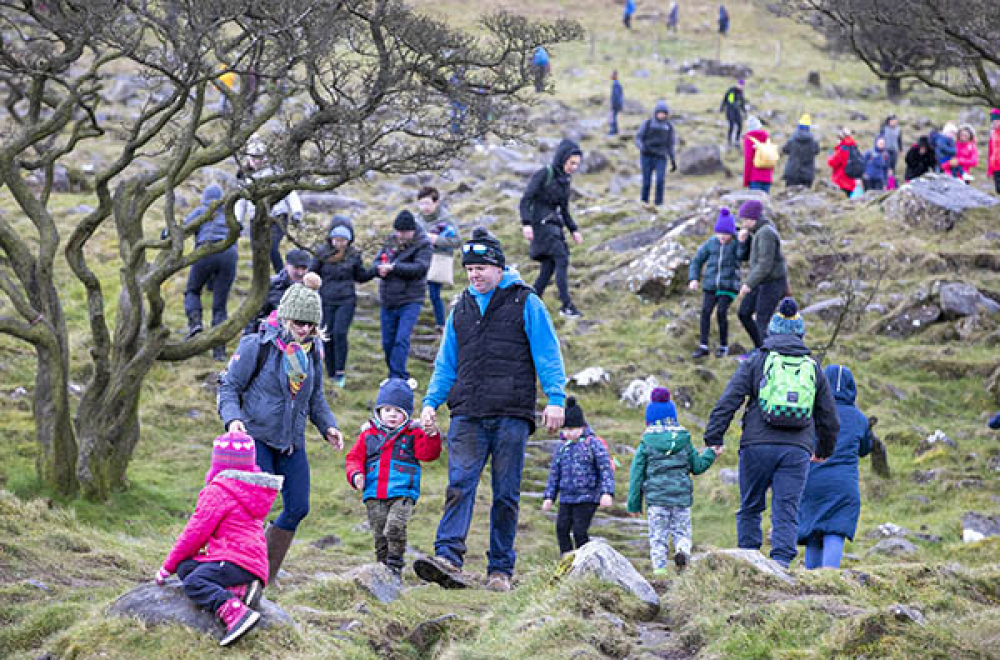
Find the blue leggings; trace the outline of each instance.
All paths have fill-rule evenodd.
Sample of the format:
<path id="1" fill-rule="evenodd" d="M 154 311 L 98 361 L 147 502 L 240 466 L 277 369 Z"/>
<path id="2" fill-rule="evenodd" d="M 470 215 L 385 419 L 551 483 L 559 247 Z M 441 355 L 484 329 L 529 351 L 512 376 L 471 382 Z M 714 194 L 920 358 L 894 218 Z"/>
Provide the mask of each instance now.
<path id="1" fill-rule="evenodd" d="M 839 568 L 841 563 L 845 541 L 845 537 L 838 534 L 829 534 L 821 536 L 817 534 L 811 537 L 806 544 L 804 561 L 806 569 L 825 568 Z"/>
<path id="2" fill-rule="evenodd" d="M 295 532 L 299 524 L 309 513 L 310 501 L 310 468 L 304 447 L 295 449 L 291 454 L 284 453 L 269 446 L 259 440 L 255 440 L 256 462 L 262 471 L 285 477 L 281 491 L 282 501 L 282 512 L 274 522 L 276 526 L 286 531 Z"/>

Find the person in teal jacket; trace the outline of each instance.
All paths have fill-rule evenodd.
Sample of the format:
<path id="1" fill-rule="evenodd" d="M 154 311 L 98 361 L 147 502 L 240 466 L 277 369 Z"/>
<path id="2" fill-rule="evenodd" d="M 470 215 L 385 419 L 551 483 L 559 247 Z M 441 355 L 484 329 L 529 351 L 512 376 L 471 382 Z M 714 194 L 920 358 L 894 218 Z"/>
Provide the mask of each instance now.
<path id="1" fill-rule="evenodd" d="M 692 445 L 690 433 L 666 412 L 662 415 L 650 414 L 649 408 L 665 406 L 653 400 L 647 408 L 647 427 L 630 467 L 630 483 L 627 512 L 637 515 L 641 513 L 643 497 L 646 502 L 649 527 L 650 554 L 655 576 L 665 574 L 669 553 L 669 544 L 672 536 L 675 550 L 674 560 L 678 570 L 682 570 L 687 564 L 692 548 L 692 528 L 690 510 L 693 500 L 693 484 L 690 474 L 702 474 L 712 465 L 718 452 L 709 447 L 699 454 Z"/>
<path id="2" fill-rule="evenodd" d="M 714 228 L 715 234 L 699 248 L 689 267 L 689 288 L 693 291 L 702 290 L 703 294 L 700 328 L 700 342 L 692 357 L 697 359 L 709 355 L 708 344 L 712 313 L 716 310 L 720 337 L 720 342 L 715 354 L 718 359 L 728 355 L 728 311 L 740 288 L 739 259 L 737 252 L 736 229 L 735 219 L 728 208 L 722 207 Z"/>

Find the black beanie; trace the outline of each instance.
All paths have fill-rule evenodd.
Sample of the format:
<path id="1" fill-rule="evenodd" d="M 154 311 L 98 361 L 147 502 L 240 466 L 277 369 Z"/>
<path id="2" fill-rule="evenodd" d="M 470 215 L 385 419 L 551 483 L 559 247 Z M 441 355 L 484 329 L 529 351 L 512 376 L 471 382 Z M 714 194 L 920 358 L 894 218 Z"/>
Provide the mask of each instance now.
<path id="1" fill-rule="evenodd" d="M 564 424 L 564 428 L 583 428 L 587 425 L 582 408 L 578 405 L 575 397 L 569 396 L 566 401 Z"/>
<path id="2" fill-rule="evenodd" d="M 402 210 L 396 217 L 393 224 L 394 230 L 401 231 L 412 231 L 417 229 L 415 218 L 409 210 Z"/>
<path id="3" fill-rule="evenodd" d="M 505 265 L 505 259 L 501 243 L 483 227 L 478 227 L 473 232 L 471 239 L 462 246 L 462 265 L 486 264 L 496 266 L 502 269 Z"/>

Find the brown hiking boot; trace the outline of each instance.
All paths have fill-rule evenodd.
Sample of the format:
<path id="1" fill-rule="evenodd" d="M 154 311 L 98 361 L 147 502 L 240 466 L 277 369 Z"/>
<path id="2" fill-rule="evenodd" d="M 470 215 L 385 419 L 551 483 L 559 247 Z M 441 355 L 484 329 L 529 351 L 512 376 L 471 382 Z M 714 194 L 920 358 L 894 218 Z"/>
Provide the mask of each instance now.
<path id="1" fill-rule="evenodd" d="M 446 589 L 462 589 L 471 587 L 470 579 L 463 574 L 461 567 L 442 557 L 421 557 L 413 562 L 413 571 L 424 581 L 435 583 Z"/>
<path id="2" fill-rule="evenodd" d="M 488 577 L 485 589 L 496 592 L 509 592 L 511 589 L 511 579 L 508 575 L 500 573 L 491 573 Z"/>

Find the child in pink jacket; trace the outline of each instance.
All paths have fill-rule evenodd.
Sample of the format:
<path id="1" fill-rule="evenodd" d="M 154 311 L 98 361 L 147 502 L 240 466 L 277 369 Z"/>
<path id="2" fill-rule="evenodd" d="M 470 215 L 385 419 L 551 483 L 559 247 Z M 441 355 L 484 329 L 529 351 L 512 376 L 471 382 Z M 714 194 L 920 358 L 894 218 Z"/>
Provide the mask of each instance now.
<path id="1" fill-rule="evenodd" d="M 156 575 L 156 583 L 162 586 L 168 577 L 176 572 L 182 583 L 185 594 L 201 608 L 215 612 L 227 629 L 219 645 L 226 646 L 253 628 L 261 616 L 255 609 L 269 573 L 268 557 L 263 528 L 265 519 L 282 485 L 282 477 L 262 472 L 256 464 L 255 443 L 251 436 L 239 432 L 230 432 L 216 438 L 213 445 L 212 462 L 194 512 Z"/>
<path id="2" fill-rule="evenodd" d="M 967 180 L 971 180 L 971 170 L 978 166 L 979 156 L 975 133 L 971 125 L 965 124 L 960 127 L 956 144 L 956 153 L 955 157 L 956 167 L 954 173 L 950 161 L 942 166 L 943 171 L 954 176 L 958 176 Z"/>

